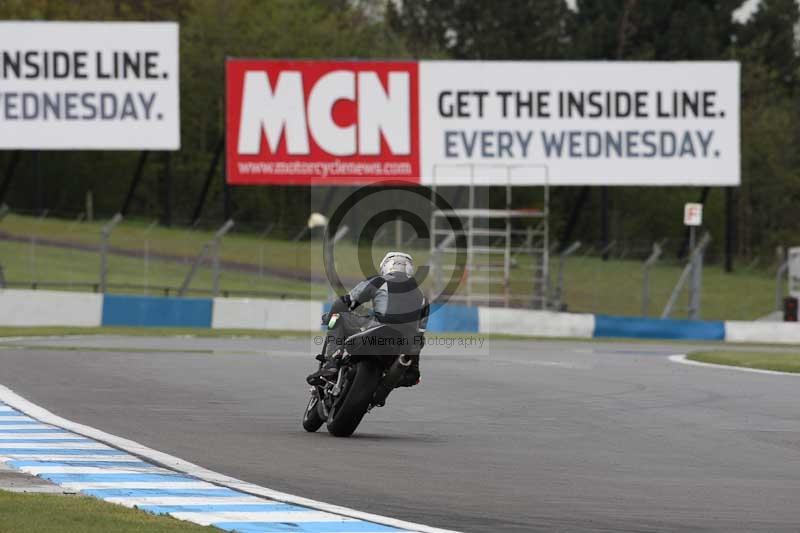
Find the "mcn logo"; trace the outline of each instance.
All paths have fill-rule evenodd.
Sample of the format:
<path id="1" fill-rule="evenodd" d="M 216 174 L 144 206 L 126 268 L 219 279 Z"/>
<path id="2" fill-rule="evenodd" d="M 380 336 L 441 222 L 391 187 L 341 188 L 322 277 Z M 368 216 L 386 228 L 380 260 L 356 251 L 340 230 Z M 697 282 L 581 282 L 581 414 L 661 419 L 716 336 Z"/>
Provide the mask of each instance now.
<path id="1" fill-rule="evenodd" d="M 418 182 L 419 168 L 417 64 L 402 62 L 270 61 L 230 60 L 226 63 L 227 158 L 228 182 L 234 184 L 344 184 L 371 183 L 377 180 Z"/>

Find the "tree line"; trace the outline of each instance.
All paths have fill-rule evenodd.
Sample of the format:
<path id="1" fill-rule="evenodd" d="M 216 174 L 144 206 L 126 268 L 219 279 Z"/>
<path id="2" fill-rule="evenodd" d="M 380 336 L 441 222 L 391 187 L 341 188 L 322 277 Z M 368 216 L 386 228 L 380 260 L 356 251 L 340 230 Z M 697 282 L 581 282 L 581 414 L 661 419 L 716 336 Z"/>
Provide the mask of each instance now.
<path id="1" fill-rule="evenodd" d="M 736 254 L 744 258 L 768 254 L 778 245 L 799 244 L 800 169 L 798 80 L 800 76 L 797 31 L 800 26 L 800 11 L 795 0 L 762 0 L 749 18 L 741 23 L 733 17 L 742 0 L 576 0 L 570 4 L 564 0 L 101 0 L 73 2 L 69 0 L 7 0 L 0 5 L 0 19 L 91 20 L 174 20 L 180 22 L 181 102 L 182 149 L 174 154 L 149 154 L 142 169 L 142 179 L 130 204 L 130 215 L 176 223 L 190 222 L 224 128 L 224 61 L 226 57 L 507 59 L 518 60 L 736 60 L 742 63 L 741 97 L 742 185 L 732 193 Z M 722 189 L 621 187 L 604 189 L 560 188 L 552 190 L 553 236 L 595 242 L 602 238 L 602 198 L 607 200 L 606 234 L 614 241 L 680 240 L 682 203 L 705 197 L 707 225 L 715 237 L 715 247 L 721 247 L 725 218 L 725 193 Z M 0 173 L 15 169 L 4 200 L 15 209 L 73 215 L 84 210 L 88 190 L 98 217 L 119 211 L 141 156 L 134 152 L 24 152 L 15 163 L 13 153 L 0 151 Z M 306 222 L 313 192 L 307 187 L 250 187 L 225 189 L 219 167 L 202 209 L 201 223 L 213 224 L 228 214 L 255 228 L 271 225 L 288 235 Z M 164 220 L 164 201 L 171 203 L 171 220 Z M 171 190 L 167 190 L 167 171 L 172 175 Z M 516 200 L 527 202 L 524 192 Z"/>

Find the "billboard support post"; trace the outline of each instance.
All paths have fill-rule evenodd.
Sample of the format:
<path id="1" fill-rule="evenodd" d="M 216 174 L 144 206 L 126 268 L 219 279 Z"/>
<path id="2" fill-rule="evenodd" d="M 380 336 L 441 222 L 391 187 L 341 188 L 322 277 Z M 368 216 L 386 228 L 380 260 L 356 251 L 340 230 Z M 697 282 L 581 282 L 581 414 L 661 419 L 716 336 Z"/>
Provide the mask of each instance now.
<path id="1" fill-rule="evenodd" d="M 41 150 L 36 150 L 34 159 L 35 163 L 35 203 L 37 215 L 41 215 L 45 211 L 44 202 L 44 193 L 42 180 L 41 163 Z"/>
<path id="2" fill-rule="evenodd" d="M 607 185 L 600 188 L 601 198 L 601 232 L 602 260 L 606 262 L 609 258 L 610 247 L 609 242 L 610 238 L 609 233 L 609 193 Z"/>
<path id="3" fill-rule="evenodd" d="M 733 272 L 733 265 L 735 230 L 734 203 L 734 192 L 732 187 L 726 187 L 725 190 L 725 271 L 729 273 Z"/>
<path id="4" fill-rule="evenodd" d="M 224 135 L 222 135 L 219 140 L 214 150 L 213 156 L 208 168 L 203 186 L 192 216 L 191 225 L 196 226 L 199 221 L 202 211 L 203 206 L 206 200 L 209 189 L 223 152 L 224 148 Z M 227 218 L 228 213 L 226 213 Z"/>
<path id="5" fill-rule="evenodd" d="M 223 211 L 225 219 L 230 219 L 232 214 L 231 189 L 230 185 L 225 181 L 223 184 Z"/>
<path id="6" fill-rule="evenodd" d="M 560 239 L 560 247 L 562 251 L 567 246 L 570 241 L 575 228 L 576 227 L 584 206 L 589 195 L 590 190 L 588 186 L 581 186 L 577 199 L 573 203 L 567 223 Z"/>
<path id="7" fill-rule="evenodd" d="M 162 226 L 170 227 L 172 223 L 172 185 L 171 152 L 164 152 L 164 157 L 162 179 Z"/>
<path id="8" fill-rule="evenodd" d="M 141 153 L 127 193 L 120 211 L 123 216 L 127 216 L 129 208 L 136 190 L 141 179 L 143 171 L 149 152 L 145 150 L 141 152 Z"/>
<path id="9" fill-rule="evenodd" d="M 4 178 L 2 184 L 0 184 L 0 203 L 2 203 L 5 199 L 6 194 L 15 174 L 15 170 L 19 163 L 21 156 L 21 150 L 14 150 L 11 154 L 10 158 L 6 167 Z"/>

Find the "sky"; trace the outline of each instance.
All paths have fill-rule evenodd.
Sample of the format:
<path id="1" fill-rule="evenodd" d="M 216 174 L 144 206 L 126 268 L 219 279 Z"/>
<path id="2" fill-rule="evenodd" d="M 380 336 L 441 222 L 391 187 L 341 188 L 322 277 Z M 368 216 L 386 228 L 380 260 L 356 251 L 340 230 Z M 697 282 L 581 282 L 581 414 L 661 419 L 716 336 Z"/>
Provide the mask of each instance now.
<path id="1" fill-rule="evenodd" d="M 733 13 L 733 18 L 739 22 L 743 22 L 747 21 L 752 14 L 756 9 L 760 1 L 761 0 L 747 0 Z"/>
<path id="2" fill-rule="evenodd" d="M 745 22 L 750 17 L 757 7 L 760 1 L 761 0 L 744 0 L 741 6 L 733 14 L 734 19 L 740 22 Z M 565 0 L 571 9 L 575 9 L 575 0 Z"/>

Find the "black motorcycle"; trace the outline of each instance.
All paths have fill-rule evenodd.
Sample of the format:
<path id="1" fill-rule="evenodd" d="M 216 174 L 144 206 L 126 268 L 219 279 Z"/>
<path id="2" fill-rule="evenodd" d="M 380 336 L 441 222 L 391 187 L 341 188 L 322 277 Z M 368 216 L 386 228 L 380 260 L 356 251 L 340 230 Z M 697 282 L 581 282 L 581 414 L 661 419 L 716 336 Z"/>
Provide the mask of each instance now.
<path id="1" fill-rule="evenodd" d="M 338 437 L 348 437 L 355 431 L 365 414 L 375 407 L 384 406 L 388 395 L 399 383 L 421 347 L 422 341 L 401 345 L 385 340 L 403 338 L 389 326 L 381 325 L 348 337 L 345 341 L 340 368 L 335 380 L 326 380 L 323 385 L 310 387 L 311 396 L 304 413 L 302 423 L 305 430 L 315 432 L 326 422 L 329 433 Z M 420 330 L 417 340 L 421 341 L 422 335 Z"/>

